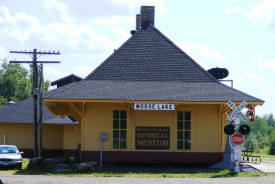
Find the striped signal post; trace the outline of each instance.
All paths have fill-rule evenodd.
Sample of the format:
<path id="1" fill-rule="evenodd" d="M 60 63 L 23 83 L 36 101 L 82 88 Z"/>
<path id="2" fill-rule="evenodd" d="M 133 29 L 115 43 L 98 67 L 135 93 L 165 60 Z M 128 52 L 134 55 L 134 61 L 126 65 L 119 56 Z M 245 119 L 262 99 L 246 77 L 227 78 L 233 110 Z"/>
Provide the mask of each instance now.
<path id="1" fill-rule="evenodd" d="M 233 159 L 235 163 L 235 167 L 234 172 L 240 172 L 239 163 L 241 159 L 241 154 L 242 150 L 241 145 L 242 145 L 244 141 L 244 137 L 242 134 L 238 133 L 234 133 L 233 135 L 230 135 L 230 141 L 229 141 L 231 148 L 233 148 Z M 239 106 L 236 106 L 232 101 L 228 101 L 227 104 L 232 110 L 232 112 L 231 114 L 227 116 L 227 119 L 235 124 L 235 131 L 238 131 L 239 129 L 240 119 L 243 120 L 247 120 L 247 117 L 240 112 L 247 106 L 247 104 L 244 100 Z"/>

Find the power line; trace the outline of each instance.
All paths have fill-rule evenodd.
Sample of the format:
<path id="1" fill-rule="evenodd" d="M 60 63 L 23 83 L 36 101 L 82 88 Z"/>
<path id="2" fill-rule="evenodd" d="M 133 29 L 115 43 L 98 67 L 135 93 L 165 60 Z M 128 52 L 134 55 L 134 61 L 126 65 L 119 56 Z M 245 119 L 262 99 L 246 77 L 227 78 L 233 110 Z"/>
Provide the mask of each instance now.
<path id="1" fill-rule="evenodd" d="M 10 63 L 33 63 L 33 61 L 19 61 L 15 60 L 17 61 L 10 61 Z M 60 61 L 38 61 L 35 63 L 60 63 Z"/>
<path id="2" fill-rule="evenodd" d="M 41 55 L 41 54 L 56 55 L 60 55 L 60 52 L 59 51 L 55 52 L 57 51 L 39 51 L 41 50 L 37 51 L 37 49 L 35 49 L 32 51 L 33 50 L 28 51 L 24 50 L 26 51 L 10 51 L 10 53 L 25 54 L 36 54 L 34 53 Z"/>
<path id="3" fill-rule="evenodd" d="M 33 60 L 31 61 L 10 61 L 10 63 L 31 63 L 33 68 L 33 88 L 32 92 L 33 98 L 33 107 L 34 115 L 33 120 L 34 140 L 34 157 L 41 156 L 42 156 L 42 91 L 42 87 L 41 82 L 44 83 L 42 82 L 44 81 L 40 81 L 39 89 L 40 88 L 38 92 L 37 88 L 37 81 L 38 83 L 37 74 L 37 64 L 40 63 L 41 67 L 40 71 L 41 73 L 40 80 L 43 80 L 43 66 L 41 66 L 45 63 L 46 64 L 60 63 L 60 61 L 37 61 L 37 55 L 60 55 L 60 51 L 37 51 L 37 49 L 32 49 L 34 50 L 26 51 L 10 51 L 10 53 L 19 54 L 32 54 L 33 56 Z M 40 100 L 39 107 L 40 105 L 39 112 L 39 122 L 37 122 L 37 103 L 38 95 L 39 97 L 40 95 L 39 102 Z M 39 131 L 41 135 L 40 134 L 39 145 L 39 151 L 38 148 L 38 138 L 37 127 L 37 123 L 39 123 Z"/>

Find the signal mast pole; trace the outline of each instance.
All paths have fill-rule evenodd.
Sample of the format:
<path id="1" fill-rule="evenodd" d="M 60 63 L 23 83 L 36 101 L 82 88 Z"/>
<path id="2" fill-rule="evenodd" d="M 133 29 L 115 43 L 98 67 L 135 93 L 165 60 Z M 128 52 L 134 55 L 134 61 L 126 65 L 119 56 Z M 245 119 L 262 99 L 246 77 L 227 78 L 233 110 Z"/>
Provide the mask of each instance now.
<path id="1" fill-rule="evenodd" d="M 33 55 L 33 60 L 31 61 L 10 61 L 10 63 L 28 63 L 32 64 L 33 74 L 33 88 L 32 92 L 33 98 L 33 125 L 34 145 L 34 157 L 41 156 L 42 156 L 42 89 L 43 91 L 42 86 L 43 81 L 42 82 L 43 78 L 43 73 L 41 75 L 40 80 L 40 87 L 39 85 L 40 90 L 38 92 L 37 84 L 38 80 L 37 77 L 38 77 L 37 73 L 38 73 L 37 69 L 37 65 L 39 62 L 41 66 L 41 70 L 40 72 L 43 72 L 43 63 L 44 64 L 60 63 L 60 61 L 37 61 L 37 55 L 60 55 L 60 52 L 50 51 L 37 51 L 37 49 L 32 49 L 34 50 L 26 51 L 10 51 L 10 53 L 21 54 L 29 54 Z M 38 133 L 37 128 L 38 130 L 37 123 L 38 125 L 37 116 L 37 105 L 38 95 L 39 97 L 40 102 L 39 119 L 39 132 L 40 136 L 39 143 L 40 141 L 39 148 L 38 150 Z"/>

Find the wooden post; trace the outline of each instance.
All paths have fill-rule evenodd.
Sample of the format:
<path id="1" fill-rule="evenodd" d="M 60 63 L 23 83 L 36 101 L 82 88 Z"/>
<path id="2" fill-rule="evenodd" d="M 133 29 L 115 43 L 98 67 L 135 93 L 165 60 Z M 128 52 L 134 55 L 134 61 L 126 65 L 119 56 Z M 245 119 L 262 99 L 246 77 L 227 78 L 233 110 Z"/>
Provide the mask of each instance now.
<path id="1" fill-rule="evenodd" d="M 38 156 L 41 156 L 42 158 L 42 129 L 43 123 L 42 125 L 43 117 L 42 119 L 43 115 L 42 111 L 43 95 L 43 63 L 41 63 L 40 66 L 40 76 L 39 93 L 39 117 L 38 121 L 39 133 L 39 145 Z"/>
<path id="2" fill-rule="evenodd" d="M 38 139 L 37 132 L 37 100 L 38 96 L 37 85 L 37 51 L 35 48 L 33 51 L 33 83 L 33 101 L 34 99 L 33 108 L 34 112 L 33 116 L 34 120 L 33 124 L 34 136 L 34 157 L 37 157 L 38 155 L 38 144 L 37 137 Z"/>

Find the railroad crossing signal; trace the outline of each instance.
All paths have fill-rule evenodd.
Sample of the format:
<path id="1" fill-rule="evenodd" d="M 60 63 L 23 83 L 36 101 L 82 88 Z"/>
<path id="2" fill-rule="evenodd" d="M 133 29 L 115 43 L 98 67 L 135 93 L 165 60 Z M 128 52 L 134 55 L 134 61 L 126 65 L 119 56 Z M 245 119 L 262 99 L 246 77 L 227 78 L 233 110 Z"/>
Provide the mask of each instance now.
<path id="1" fill-rule="evenodd" d="M 247 117 L 246 116 L 242 114 L 241 110 L 245 108 L 247 105 L 248 104 L 244 101 L 238 106 L 235 105 L 232 101 L 228 101 L 227 104 L 233 111 L 228 117 L 227 115 L 227 119 L 230 121 L 234 121 L 232 120 L 239 118 L 243 120 L 247 120 Z"/>

